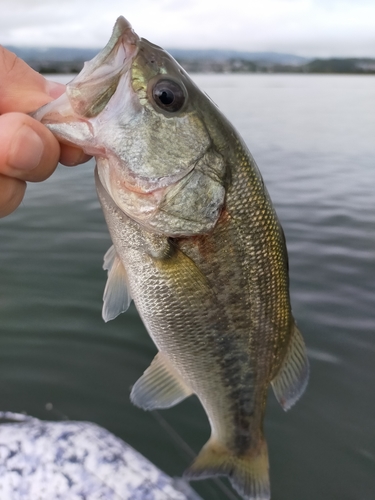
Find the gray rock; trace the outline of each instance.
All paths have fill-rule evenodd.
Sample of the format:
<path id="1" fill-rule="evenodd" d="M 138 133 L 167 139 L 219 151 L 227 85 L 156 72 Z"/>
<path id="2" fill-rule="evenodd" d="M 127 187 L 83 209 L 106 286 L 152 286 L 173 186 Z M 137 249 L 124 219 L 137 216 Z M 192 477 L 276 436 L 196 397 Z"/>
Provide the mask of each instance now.
<path id="1" fill-rule="evenodd" d="M 8 422 L 0 424 L 0 500 L 7 500 L 178 500 L 200 500 L 199 496 L 181 479 L 176 480 L 169 477 L 134 449 L 108 431 L 90 422 L 63 421 L 59 422 L 42 421 L 25 415 L 8 412 L 0 412 L 0 419 Z"/>

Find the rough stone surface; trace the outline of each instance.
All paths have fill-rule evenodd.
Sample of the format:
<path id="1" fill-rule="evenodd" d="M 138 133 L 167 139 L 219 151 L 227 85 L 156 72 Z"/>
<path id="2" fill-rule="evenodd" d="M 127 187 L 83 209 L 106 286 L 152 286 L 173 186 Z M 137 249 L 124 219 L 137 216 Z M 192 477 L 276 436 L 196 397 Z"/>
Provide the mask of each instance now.
<path id="1" fill-rule="evenodd" d="M 198 495 L 181 479 L 172 479 L 131 447 L 108 431 L 92 423 L 71 421 L 51 422 L 9 412 L 0 412 L 0 419 L 7 422 L 0 424 L 0 500 L 120 500 L 124 499 L 139 500 L 199 500 Z"/>

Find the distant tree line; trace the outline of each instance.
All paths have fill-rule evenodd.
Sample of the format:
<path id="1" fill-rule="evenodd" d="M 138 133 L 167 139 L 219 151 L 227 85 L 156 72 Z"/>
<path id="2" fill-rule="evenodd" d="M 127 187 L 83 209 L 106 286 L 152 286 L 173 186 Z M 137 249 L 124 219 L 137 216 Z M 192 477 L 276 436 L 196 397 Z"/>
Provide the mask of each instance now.
<path id="1" fill-rule="evenodd" d="M 179 62 L 188 72 L 217 73 L 289 73 L 342 74 L 375 74 L 375 59 L 342 59 L 335 58 L 331 59 L 316 59 L 304 64 L 293 65 L 258 61 L 251 61 L 243 59 L 231 59 L 220 61 L 215 60 L 191 59 L 180 59 Z"/>
<path id="2" fill-rule="evenodd" d="M 363 74 L 375 74 L 375 59 L 369 58 L 352 58 L 308 59 L 297 55 L 268 52 L 243 52 L 228 50 L 204 50 L 170 49 L 171 53 L 188 72 L 217 73 L 276 73 Z M 23 59 L 37 71 L 43 73 L 77 73 L 81 71 L 84 63 L 95 56 L 99 49 L 87 49 L 56 47 L 46 48 L 18 47 L 7 47 Z"/>
<path id="3" fill-rule="evenodd" d="M 302 73 L 325 74 L 375 74 L 375 59 L 352 59 L 316 59 L 305 64 L 295 65 L 291 65 L 258 61 L 250 61 L 243 59 L 230 59 L 221 61 L 205 59 L 181 59 L 178 61 L 184 68 L 187 72 L 196 73 L 196 72 L 205 73 Z M 84 61 L 32 61 L 27 61 L 33 68 L 39 72 L 52 74 L 57 73 L 67 74 L 71 73 L 75 74 L 81 71 Z"/>

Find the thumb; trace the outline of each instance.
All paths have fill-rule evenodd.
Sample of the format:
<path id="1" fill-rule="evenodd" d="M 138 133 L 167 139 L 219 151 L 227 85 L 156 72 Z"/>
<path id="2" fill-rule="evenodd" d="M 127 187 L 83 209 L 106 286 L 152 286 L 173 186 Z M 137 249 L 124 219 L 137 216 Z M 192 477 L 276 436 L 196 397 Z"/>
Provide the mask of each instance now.
<path id="1" fill-rule="evenodd" d="M 50 176 L 56 167 L 60 153 L 59 143 L 49 130 L 40 123 L 29 116 L 22 113 L 8 113 L 0 116 L 0 174 L 25 181 L 40 181 L 44 180 Z"/>
<path id="2" fill-rule="evenodd" d="M 59 144 L 50 131 L 41 124 L 29 116 L 22 113 L 8 113 L 0 116 L 0 217 L 4 217 L 16 209 L 23 199 L 26 187 L 26 180 L 31 181 L 43 180 L 48 177 L 56 167 L 60 151 Z"/>

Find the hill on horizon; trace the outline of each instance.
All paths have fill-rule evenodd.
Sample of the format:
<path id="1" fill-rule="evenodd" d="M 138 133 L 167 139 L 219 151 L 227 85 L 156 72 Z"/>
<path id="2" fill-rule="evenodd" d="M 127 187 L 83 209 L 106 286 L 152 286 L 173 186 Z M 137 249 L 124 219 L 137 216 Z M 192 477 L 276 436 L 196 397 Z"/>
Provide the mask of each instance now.
<path id="1" fill-rule="evenodd" d="M 291 54 L 274 52 L 254 52 L 230 50 L 212 49 L 181 49 L 171 48 L 166 50 L 175 58 L 180 59 L 198 60 L 207 59 L 217 61 L 232 59 L 240 59 L 250 61 L 258 61 L 267 62 L 275 64 L 283 64 L 294 65 L 305 64 L 314 58 L 307 58 Z M 52 47 L 42 48 L 34 47 L 6 46 L 4 47 L 15 53 L 19 57 L 27 61 L 43 61 L 43 60 L 64 62 L 71 61 L 86 61 L 91 59 L 102 49 L 98 48 L 82 48 Z"/>
<path id="2" fill-rule="evenodd" d="M 303 57 L 291 54 L 274 52 L 253 52 L 213 49 L 173 49 L 167 49 L 188 72 L 219 73 L 310 73 L 325 74 L 329 73 L 336 74 L 375 74 L 375 58 L 328 58 L 324 59 Z M 80 72 L 85 61 L 91 60 L 101 49 L 91 48 L 81 48 L 51 47 L 47 48 L 7 46 L 7 48 L 15 53 L 37 71 L 43 73 L 76 73 Z"/>

